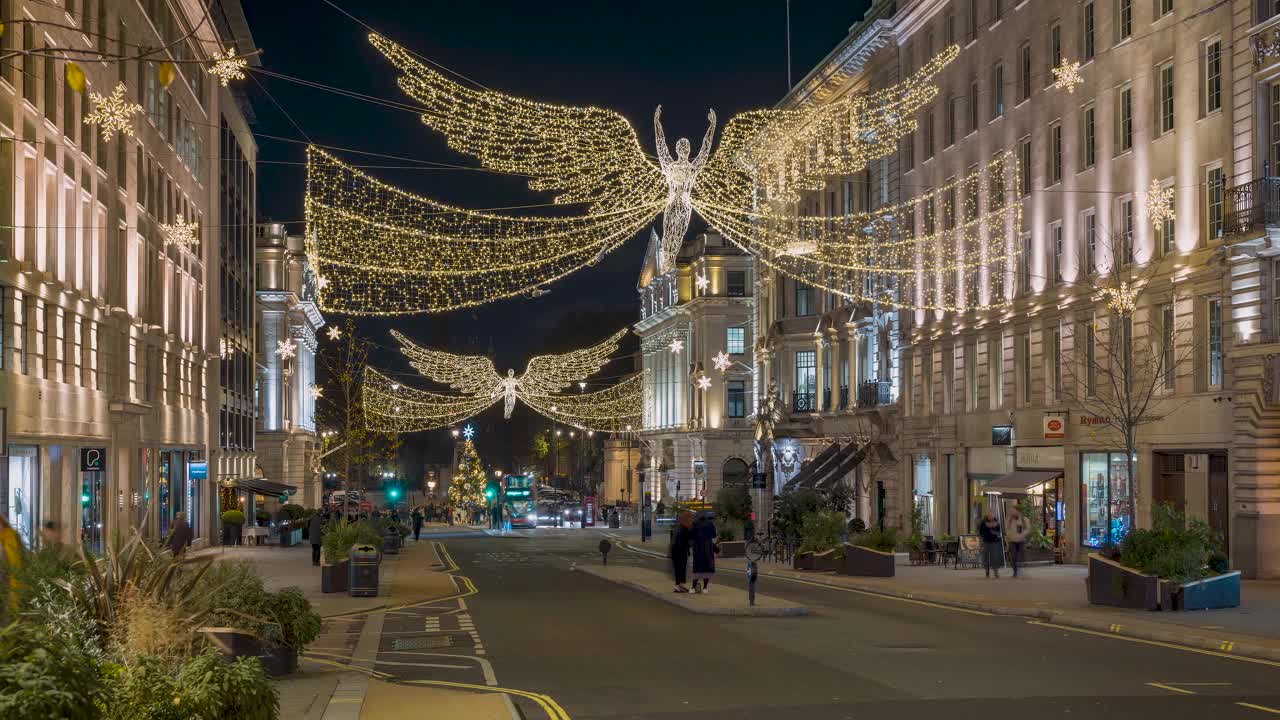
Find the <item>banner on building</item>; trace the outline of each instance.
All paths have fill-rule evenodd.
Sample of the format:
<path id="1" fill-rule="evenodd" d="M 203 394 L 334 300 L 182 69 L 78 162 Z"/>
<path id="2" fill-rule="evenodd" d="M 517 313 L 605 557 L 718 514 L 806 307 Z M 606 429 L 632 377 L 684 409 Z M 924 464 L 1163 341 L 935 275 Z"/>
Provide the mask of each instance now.
<path id="1" fill-rule="evenodd" d="M 1062 416 L 1056 415 L 1043 415 L 1043 439 L 1061 439 L 1065 438 L 1065 432 L 1066 422 Z"/>

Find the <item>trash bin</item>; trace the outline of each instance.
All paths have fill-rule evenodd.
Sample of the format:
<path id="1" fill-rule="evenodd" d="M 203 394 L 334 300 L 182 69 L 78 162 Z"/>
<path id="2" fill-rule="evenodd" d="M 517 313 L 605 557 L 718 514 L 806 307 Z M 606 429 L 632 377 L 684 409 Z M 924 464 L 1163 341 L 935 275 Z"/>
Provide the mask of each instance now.
<path id="1" fill-rule="evenodd" d="M 610 511 L 608 518 L 608 528 L 620 528 L 620 520 L 619 511 L 615 508 Z"/>
<path id="2" fill-rule="evenodd" d="M 378 593 L 379 571 L 379 549 L 371 545 L 364 544 L 353 546 L 349 552 L 349 566 L 348 591 L 350 597 L 375 597 Z"/>
<path id="3" fill-rule="evenodd" d="M 398 526 L 392 524 L 388 524 L 384 531 L 382 542 L 382 549 L 385 554 L 399 554 L 401 545 L 401 537 L 398 530 Z"/>

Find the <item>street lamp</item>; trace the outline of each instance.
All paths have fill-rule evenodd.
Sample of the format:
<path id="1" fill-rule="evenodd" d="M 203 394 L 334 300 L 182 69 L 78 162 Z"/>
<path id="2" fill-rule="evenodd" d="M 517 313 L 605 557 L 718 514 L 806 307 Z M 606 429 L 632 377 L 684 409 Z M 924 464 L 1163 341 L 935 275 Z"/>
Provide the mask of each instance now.
<path id="1" fill-rule="evenodd" d="M 452 435 L 455 439 L 459 437 L 460 431 L 455 428 L 450 431 Z"/>
<path id="2" fill-rule="evenodd" d="M 434 490 L 437 484 L 435 480 L 429 480 L 427 483 L 428 489 L 431 496 L 434 497 Z"/>

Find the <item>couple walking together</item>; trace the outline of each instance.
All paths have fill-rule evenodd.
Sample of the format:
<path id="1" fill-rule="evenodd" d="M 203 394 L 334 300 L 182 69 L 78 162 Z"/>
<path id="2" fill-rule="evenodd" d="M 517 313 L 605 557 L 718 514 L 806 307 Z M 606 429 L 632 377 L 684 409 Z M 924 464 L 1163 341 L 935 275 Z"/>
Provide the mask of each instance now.
<path id="1" fill-rule="evenodd" d="M 709 592 L 709 582 L 715 571 L 715 555 L 720 552 L 716 541 L 717 531 L 711 514 L 704 511 L 695 516 L 691 511 L 685 510 L 678 515 L 670 550 L 676 593 L 686 593 L 690 590 L 686 586 L 689 556 L 692 552 L 693 572 L 693 592 L 698 593 Z"/>

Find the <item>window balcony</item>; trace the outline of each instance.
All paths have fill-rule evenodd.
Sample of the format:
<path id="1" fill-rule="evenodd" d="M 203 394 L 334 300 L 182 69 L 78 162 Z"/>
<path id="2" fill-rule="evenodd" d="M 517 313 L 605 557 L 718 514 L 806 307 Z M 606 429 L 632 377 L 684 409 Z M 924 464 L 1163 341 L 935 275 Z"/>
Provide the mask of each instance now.
<path id="1" fill-rule="evenodd" d="M 794 392 L 792 400 L 792 412 L 799 413 L 808 413 L 815 412 L 816 408 L 815 401 L 815 393 L 811 392 Z"/>
<path id="2" fill-rule="evenodd" d="M 872 408 L 891 404 L 891 383 L 887 381 L 864 381 L 858 389 L 857 408 Z"/>
<path id="3" fill-rule="evenodd" d="M 1229 236 L 1262 231 L 1265 227 L 1280 225 L 1280 177 L 1266 176 L 1226 190 L 1226 203 L 1225 234 Z"/>

